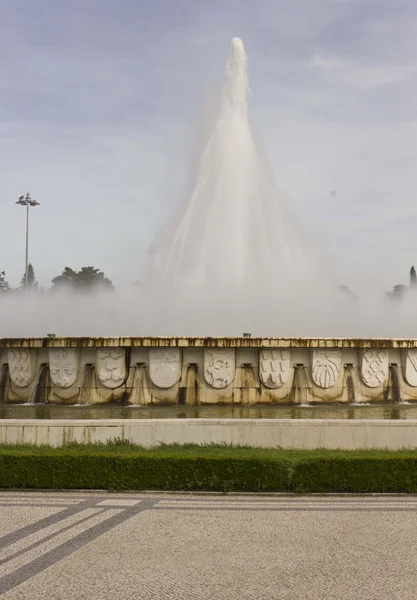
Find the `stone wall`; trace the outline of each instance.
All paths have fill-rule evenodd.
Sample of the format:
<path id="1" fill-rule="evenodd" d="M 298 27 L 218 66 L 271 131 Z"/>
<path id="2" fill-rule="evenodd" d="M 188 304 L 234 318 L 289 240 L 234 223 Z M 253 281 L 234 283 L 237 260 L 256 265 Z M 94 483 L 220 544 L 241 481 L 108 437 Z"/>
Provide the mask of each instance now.
<path id="1" fill-rule="evenodd" d="M 15 403 L 20 402 L 75 404 L 92 404 L 112 402 L 141 405 L 210 404 L 305 403 L 403 401 L 417 400 L 417 340 L 378 339 L 242 338 L 52 338 L 39 339 L 0 339 L 0 401 Z"/>
<path id="2" fill-rule="evenodd" d="M 82 444 L 122 440 L 146 447 L 153 447 L 163 444 L 221 444 L 258 447 L 292 449 L 338 449 L 353 450 L 388 449 L 393 450 L 417 448 L 417 420 L 349 420 L 305 419 L 301 420 L 277 419 L 190 419 L 62 420 L 21 420 L 5 419 L 0 422 L 0 444 L 23 444 L 46 445 L 57 447 L 74 442 Z"/>

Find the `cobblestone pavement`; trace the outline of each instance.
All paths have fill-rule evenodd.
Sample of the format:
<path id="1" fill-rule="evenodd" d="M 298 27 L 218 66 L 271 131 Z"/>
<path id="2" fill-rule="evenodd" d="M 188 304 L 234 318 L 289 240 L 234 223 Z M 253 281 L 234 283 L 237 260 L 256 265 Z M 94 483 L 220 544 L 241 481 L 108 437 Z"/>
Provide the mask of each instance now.
<path id="1" fill-rule="evenodd" d="M 141 494 L 2 492 L 0 496 L 0 597 L 11 600 L 151 599 L 304 600 L 404 600 L 417 598 L 417 497 L 378 496 L 374 497 L 332 497 L 147 495 Z"/>

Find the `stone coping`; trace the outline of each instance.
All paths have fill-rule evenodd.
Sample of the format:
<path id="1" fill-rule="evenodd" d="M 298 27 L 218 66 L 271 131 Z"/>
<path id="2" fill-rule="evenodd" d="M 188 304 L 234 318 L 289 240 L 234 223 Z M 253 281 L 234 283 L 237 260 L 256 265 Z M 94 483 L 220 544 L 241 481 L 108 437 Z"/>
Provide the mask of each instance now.
<path id="1" fill-rule="evenodd" d="M 83 427 L 108 427 L 135 426 L 139 425 L 148 426 L 152 425 L 156 426 L 177 424 L 182 426 L 189 425 L 205 427 L 209 426 L 214 427 L 229 426 L 257 426 L 286 425 L 296 427 L 303 425 L 322 427 L 344 426 L 357 427 L 381 426 L 386 427 L 417 427 L 417 419 L 317 419 L 263 418 L 259 419 L 251 418 L 247 419 L 243 418 L 170 418 L 146 419 L 141 419 L 0 419 L 0 427 L 10 426 L 15 427 Z"/>
<path id="2" fill-rule="evenodd" d="M 134 347 L 177 347 L 206 348 L 215 347 L 238 348 L 396 348 L 400 349 L 417 348 L 417 338 L 282 338 L 246 337 L 46 337 L 42 338 L 0 338 L 0 349 L 5 348 L 88 348 L 123 347 L 127 348 Z"/>

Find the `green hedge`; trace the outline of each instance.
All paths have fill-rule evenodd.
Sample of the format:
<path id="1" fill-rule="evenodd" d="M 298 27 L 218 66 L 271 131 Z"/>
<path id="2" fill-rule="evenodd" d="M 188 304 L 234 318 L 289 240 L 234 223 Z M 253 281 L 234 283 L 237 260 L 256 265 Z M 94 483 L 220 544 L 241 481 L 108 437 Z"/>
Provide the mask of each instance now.
<path id="1" fill-rule="evenodd" d="M 70 489 L 145 490 L 274 492 L 316 493 L 333 492 L 369 493 L 374 492 L 417 492 L 417 452 L 347 452 L 321 451 L 303 452 L 222 447 L 166 447 L 150 450 L 129 446 L 72 446 L 59 449 L 27 447 L 0 447 L 0 488 Z"/>
<path id="2" fill-rule="evenodd" d="M 294 469 L 291 478 L 290 487 L 292 491 L 300 493 L 307 492 L 323 493 L 327 492 L 352 493 L 417 493 L 417 457 L 400 456 L 356 456 L 326 457 L 307 459 L 302 459 L 294 465 Z"/>
<path id="3" fill-rule="evenodd" d="M 88 451 L 84 452 L 67 450 L 51 451 L 42 453 L 12 452 L 0 452 L 0 488 L 77 489 L 149 490 L 189 490 L 230 491 L 235 490 L 256 492 L 285 490 L 288 477 L 288 462 L 283 460 L 212 456 L 185 455 L 181 456 L 128 453 L 118 454 L 114 451 L 103 452 Z"/>

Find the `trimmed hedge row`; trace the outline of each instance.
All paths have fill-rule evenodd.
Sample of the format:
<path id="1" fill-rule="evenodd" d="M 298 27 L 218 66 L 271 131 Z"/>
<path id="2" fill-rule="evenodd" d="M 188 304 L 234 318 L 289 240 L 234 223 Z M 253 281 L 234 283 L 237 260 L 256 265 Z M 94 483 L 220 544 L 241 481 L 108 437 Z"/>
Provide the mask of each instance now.
<path id="1" fill-rule="evenodd" d="M 318 493 L 322 492 L 357 493 L 417 493 L 417 457 L 400 456 L 396 457 L 371 457 L 361 456 L 308 459 L 301 460 L 294 465 L 294 470 L 290 479 L 290 484 L 292 491 L 301 493 L 306 492 Z"/>
<path id="2" fill-rule="evenodd" d="M 67 448 L 57 449 L 24 449 L 0 448 L 0 488 L 69 489 L 146 490 L 278 492 L 315 493 L 325 492 L 378 493 L 389 492 L 396 493 L 407 492 L 417 493 L 417 453 L 410 453 L 300 452 L 264 451 L 217 448 L 206 452 L 197 450 L 176 448 L 162 451 L 108 448 L 99 449 Z"/>
<path id="3" fill-rule="evenodd" d="M 0 487 L 7 488 L 80 489 L 149 490 L 216 490 L 264 491 L 285 489 L 288 469 L 284 461 L 247 460 L 243 459 L 191 457 L 168 457 L 124 455 L 120 456 L 111 455 L 62 452 L 63 453 L 38 456 L 1 454 L 0 459 Z"/>

